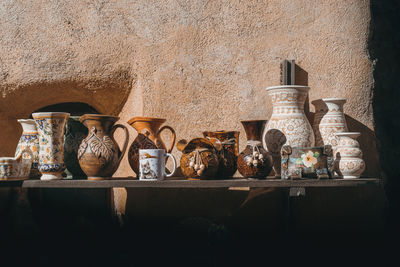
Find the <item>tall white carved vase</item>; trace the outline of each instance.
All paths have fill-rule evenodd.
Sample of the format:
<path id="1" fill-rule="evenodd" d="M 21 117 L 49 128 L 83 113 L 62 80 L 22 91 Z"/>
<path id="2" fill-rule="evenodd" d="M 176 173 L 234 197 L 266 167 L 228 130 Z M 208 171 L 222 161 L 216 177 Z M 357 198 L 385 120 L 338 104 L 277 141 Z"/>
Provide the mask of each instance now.
<path id="1" fill-rule="evenodd" d="M 271 99 L 273 107 L 272 115 L 265 128 L 263 134 L 263 147 L 270 152 L 274 159 L 274 168 L 276 175 L 280 175 L 281 165 L 281 160 L 280 151 L 282 146 L 286 144 L 295 147 L 312 147 L 315 143 L 315 139 L 312 127 L 304 112 L 304 105 L 307 98 L 309 87 L 297 85 L 285 85 L 279 86 L 267 87 L 266 89 Z"/>

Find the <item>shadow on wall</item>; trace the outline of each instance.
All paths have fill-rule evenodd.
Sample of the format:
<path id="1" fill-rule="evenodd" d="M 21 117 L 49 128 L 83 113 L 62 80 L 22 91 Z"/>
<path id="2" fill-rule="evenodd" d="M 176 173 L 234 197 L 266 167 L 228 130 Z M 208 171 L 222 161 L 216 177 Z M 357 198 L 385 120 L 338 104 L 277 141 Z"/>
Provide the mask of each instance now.
<path id="1" fill-rule="evenodd" d="M 377 144 L 375 133 L 370 129 L 362 123 L 351 117 L 345 114 L 345 117 L 349 131 L 350 132 L 360 132 L 361 136 L 357 140 L 363 153 L 363 158 L 366 164 L 366 168 L 362 176 L 365 177 L 381 178 L 380 172 L 379 157 L 377 149 Z"/>
<path id="2" fill-rule="evenodd" d="M 80 116 L 84 114 L 90 113 L 91 114 L 98 114 L 99 112 L 93 107 L 85 103 L 75 102 L 69 102 L 65 103 L 60 103 L 43 107 L 38 109 L 31 113 L 40 112 L 65 112 L 70 113 L 71 116 Z M 32 118 L 32 115 L 30 115 L 30 118 Z"/>

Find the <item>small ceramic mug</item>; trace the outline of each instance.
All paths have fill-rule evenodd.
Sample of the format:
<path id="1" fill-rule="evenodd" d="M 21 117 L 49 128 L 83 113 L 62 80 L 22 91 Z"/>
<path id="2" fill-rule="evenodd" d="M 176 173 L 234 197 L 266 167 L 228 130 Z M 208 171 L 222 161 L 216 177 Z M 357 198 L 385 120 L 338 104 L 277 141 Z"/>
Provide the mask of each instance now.
<path id="1" fill-rule="evenodd" d="M 165 177 L 169 177 L 173 175 L 176 169 L 176 161 L 173 155 L 169 153 L 166 153 L 164 149 L 139 149 L 139 180 L 164 180 Z M 167 175 L 165 165 L 167 157 L 171 157 L 173 161 L 173 169 L 170 174 Z"/>

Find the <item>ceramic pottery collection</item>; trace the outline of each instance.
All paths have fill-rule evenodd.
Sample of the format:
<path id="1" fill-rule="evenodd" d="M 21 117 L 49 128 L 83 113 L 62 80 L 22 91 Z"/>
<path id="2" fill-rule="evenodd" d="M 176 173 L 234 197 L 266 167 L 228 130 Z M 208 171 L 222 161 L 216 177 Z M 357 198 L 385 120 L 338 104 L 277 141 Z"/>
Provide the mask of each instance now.
<path id="1" fill-rule="evenodd" d="M 283 85 L 265 88 L 272 102 L 272 114 L 270 120 L 241 120 L 247 139 L 245 148 L 239 155 L 239 131 L 203 131 L 203 138 L 195 138 L 188 142 L 184 139 L 178 142 L 177 149 L 182 152 L 180 163 L 181 174 L 188 179 L 221 179 L 232 178 L 237 170 L 244 178 L 264 179 L 268 177 L 287 179 L 318 178 L 332 178 L 335 172 L 341 178 L 359 178 L 365 169 L 365 163 L 362 158 L 362 152 L 356 139 L 361 134 L 348 132 L 343 107 L 346 102 L 345 98 L 324 98 L 311 101 L 315 108 L 315 114 L 312 128 L 305 114 L 304 107 L 310 87 L 297 85 Z M 32 114 L 33 120 L 27 119 L 18 120 L 22 127 L 23 131 L 18 143 L 14 158 L 0 158 L 0 179 L 31 177 L 44 180 L 61 179 L 65 169 L 69 178 L 82 178 L 86 177 L 90 180 L 100 180 L 112 177 L 118 168 L 127 149 L 129 138 L 128 129 L 124 126 L 116 123 L 120 117 L 108 115 L 88 114 L 78 117 L 62 112 L 43 112 Z M 175 144 L 176 136 L 174 128 L 164 125 L 166 119 L 151 117 L 133 117 L 127 122 L 137 131 L 137 136 L 129 148 L 128 155 L 129 164 L 140 180 L 162 180 L 173 175 L 176 168 L 176 159 L 170 154 Z M 124 144 L 120 147 L 114 139 L 114 133 L 117 128 L 123 128 L 125 135 Z M 165 129 L 171 133 L 171 142 L 167 148 L 161 136 Z M 165 166 L 169 157 L 173 160 L 173 171 L 169 173 Z"/>
<path id="2" fill-rule="evenodd" d="M 24 149 L 29 148 L 33 155 L 31 168 L 29 178 L 40 178 L 40 173 L 38 169 L 39 159 L 39 137 L 35 121 L 31 119 L 20 119 L 17 121 L 21 124 L 23 131 L 18 143 L 15 154 L 17 158 Z M 28 156 L 25 153 L 24 157 Z"/>
<path id="3" fill-rule="evenodd" d="M 221 150 L 218 151 L 219 162 L 218 172 L 217 170 L 216 176 L 220 178 L 228 178 L 233 176 L 237 169 L 237 162 L 239 151 L 239 131 L 204 131 L 203 134 L 205 138 L 214 138 L 220 141 L 222 146 Z"/>
<path id="4" fill-rule="evenodd" d="M 280 155 L 281 147 L 285 144 L 294 147 L 312 147 L 315 143 L 314 134 L 311 126 L 304 112 L 304 104 L 310 87 L 297 85 L 285 85 L 265 88 L 271 98 L 273 109 L 271 117 L 264 130 L 262 141 L 264 148 L 268 150 L 272 155 L 274 159 L 274 169 L 277 175 L 279 175 L 281 164 Z"/>
<path id="5" fill-rule="evenodd" d="M 348 132 L 347 126 L 345 118 L 343 111 L 343 106 L 346 102 L 346 99 L 342 98 L 323 98 L 311 102 L 315 107 L 315 113 L 313 125 L 313 129 L 315 134 L 316 142 L 316 146 L 331 145 L 334 149 L 338 142 L 338 138 L 334 133 Z"/>
<path id="6" fill-rule="evenodd" d="M 365 169 L 365 163 L 362 157 L 362 152 L 356 139 L 361 135 L 359 132 L 345 132 L 341 133 L 336 133 L 336 135 L 339 139 L 339 142 L 334 151 L 335 155 L 335 163 L 336 165 L 335 169 L 338 173 L 340 177 L 347 179 L 348 178 L 359 178 Z"/>
<path id="7" fill-rule="evenodd" d="M 182 152 L 180 163 L 181 170 L 184 176 L 189 179 L 213 179 L 218 171 L 219 166 L 219 162 L 218 151 L 223 147 L 220 141 L 214 138 L 194 138 L 188 144 L 186 140 L 180 140 L 177 145 L 177 149 Z"/>
<path id="8" fill-rule="evenodd" d="M 281 175 L 282 179 L 290 179 L 313 178 L 324 179 L 331 178 L 332 176 L 333 167 L 334 163 L 332 147 L 331 145 L 326 145 L 322 147 L 292 147 L 286 145 L 282 147 L 281 153 L 282 157 L 281 165 Z"/>
<path id="9" fill-rule="evenodd" d="M 244 177 L 249 178 L 266 178 L 272 170 L 273 164 L 273 159 L 271 154 L 263 148 L 261 140 L 261 136 L 266 120 L 252 120 L 250 121 L 241 121 L 246 133 L 247 141 L 246 147 L 240 154 L 237 161 L 239 173 Z"/>
<path id="10" fill-rule="evenodd" d="M 166 153 L 164 149 L 139 149 L 139 164 L 140 162 L 139 173 L 140 171 L 139 178 L 141 180 L 163 180 L 167 177 L 171 177 L 174 173 L 176 169 L 176 161 L 173 155 L 169 153 Z M 166 157 L 171 157 L 173 161 L 173 170 L 167 175 L 165 165 Z"/>
<path id="11" fill-rule="evenodd" d="M 129 149 L 128 156 L 128 160 L 131 167 L 138 177 L 139 173 L 139 149 L 164 149 L 168 153 L 170 153 L 174 147 L 176 136 L 175 132 L 173 128 L 169 126 L 160 126 L 166 121 L 165 119 L 148 117 L 134 117 L 127 122 L 136 130 L 138 134 Z M 167 128 L 172 134 L 172 141 L 168 149 L 167 149 L 160 135 Z"/>
<path id="12" fill-rule="evenodd" d="M 67 122 L 66 129 L 64 137 L 64 160 L 66 167 L 65 171 L 69 178 L 83 178 L 87 176 L 82 170 L 79 164 L 78 157 L 78 153 L 79 147 L 82 141 L 88 134 L 88 130 L 79 120 L 80 116 L 71 116 Z"/>
<path id="13" fill-rule="evenodd" d="M 28 179 L 30 175 L 31 168 L 33 159 L 33 154 L 29 148 L 25 148 L 19 152 L 17 157 L 0 157 L 0 180 L 7 179 L 5 180 L 20 179 Z"/>
<path id="14" fill-rule="evenodd" d="M 70 115 L 69 113 L 57 112 L 45 112 L 43 113 L 33 113 L 32 116 L 34 118 L 39 135 L 39 164 L 38 169 L 42 175 L 40 179 L 45 180 L 61 179 L 63 171 L 65 170 L 64 157 L 64 139 L 65 125 Z"/>
<path id="15" fill-rule="evenodd" d="M 78 159 L 82 170 L 87 175 L 89 180 L 101 180 L 106 178 L 104 177 L 111 177 L 117 169 L 126 150 L 129 138 L 127 127 L 114 123 L 120 118 L 115 116 L 91 114 L 86 114 L 80 117 L 80 122 L 88 128 L 88 134 L 86 138 L 81 141 L 78 152 Z M 124 130 L 126 138 L 121 152 L 117 144 L 114 139 L 113 135 L 115 131 L 119 127 Z"/>

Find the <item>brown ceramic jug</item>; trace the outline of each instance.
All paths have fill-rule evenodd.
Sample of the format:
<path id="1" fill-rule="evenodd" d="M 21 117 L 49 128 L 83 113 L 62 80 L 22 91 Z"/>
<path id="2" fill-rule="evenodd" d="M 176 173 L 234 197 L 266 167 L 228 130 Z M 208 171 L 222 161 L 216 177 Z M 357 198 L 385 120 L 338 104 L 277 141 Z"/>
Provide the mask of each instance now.
<path id="1" fill-rule="evenodd" d="M 86 126 L 89 130 L 88 136 L 81 142 L 78 152 L 78 159 L 82 170 L 87 175 L 89 180 L 101 180 L 111 176 L 115 173 L 126 150 L 129 138 L 128 131 L 124 125 L 114 123 L 119 120 L 119 117 L 113 116 L 93 114 L 86 114 L 80 117 L 80 122 Z M 118 127 L 123 128 L 126 136 L 124 144 L 121 152 L 113 137 L 114 132 Z"/>
<path id="2" fill-rule="evenodd" d="M 261 138 L 262 132 L 267 120 L 251 120 L 247 121 L 241 121 L 246 133 L 247 141 L 247 145 L 245 149 L 239 154 L 238 161 L 238 170 L 240 174 L 246 178 L 266 178 L 271 171 L 273 166 L 273 159 L 271 154 L 263 148 Z"/>
<path id="3" fill-rule="evenodd" d="M 127 122 L 138 132 L 138 135 L 133 142 L 130 147 L 128 154 L 128 160 L 130 165 L 132 169 L 138 177 L 139 171 L 139 149 L 164 149 L 167 153 L 171 153 L 175 143 L 176 135 L 174 130 L 171 126 L 167 126 L 159 127 L 167 120 L 162 118 L 142 117 L 134 117 Z M 170 146 L 167 150 L 164 143 L 161 138 L 160 133 L 166 129 L 170 130 L 172 134 L 172 141 Z"/>
<path id="4" fill-rule="evenodd" d="M 177 145 L 177 149 L 182 152 L 180 163 L 180 167 L 183 175 L 187 178 L 196 180 L 211 179 L 215 178 L 219 165 L 219 161 L 218 152 L 222 146 L 219 140 L 212 138 L 194 138 L 189 143 L 184 139 L 179 141 Z"/>
<path id="5" fill-rule="evenodd" d="M 219 167 L 216 176 L 220 178 L 225 178 L 232 177 L 235 172 L 236 172 L 237 168 L 237 160 L 239 152 L 238 144 L 239 142 L 239 131 L 225 131 L 207 131 L 203 132 L 204 137 L 209 138 L 214 138 L 218 139 L 221 143 L 222 147 L 218 154 L 219 158 Z"/>

